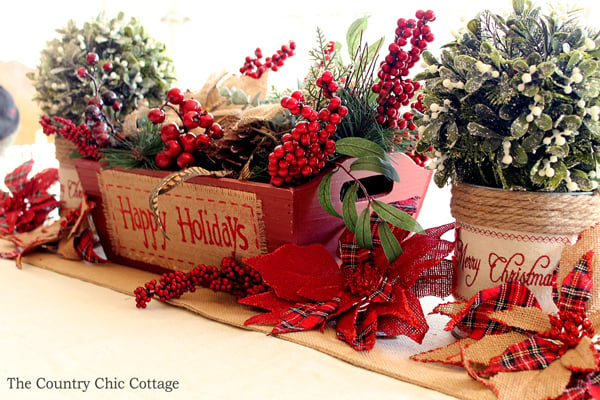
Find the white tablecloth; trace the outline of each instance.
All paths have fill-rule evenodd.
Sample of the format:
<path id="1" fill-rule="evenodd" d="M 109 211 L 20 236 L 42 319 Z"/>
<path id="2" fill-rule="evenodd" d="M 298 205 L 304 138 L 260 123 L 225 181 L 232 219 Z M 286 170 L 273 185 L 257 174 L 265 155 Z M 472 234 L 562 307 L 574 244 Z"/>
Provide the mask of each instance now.
<path id="1" fill-rule="evenodd" d="M 0 342 L 0 399 L 311 399 L 446 399 L 450 397 L 351 365 L 315 350 L 259 333 L 248 331 L 211 321 L 185 310 L 155 302 L 146 310 L 137 310 L 132 297 L 101 287 L 28 265 L 19 271 L 11 260 L 0 260 L 0 301 L 1 305 Z M 45 389 L 59 381 L 68 382 L 79 389 Z M 178 381 L 178 389 L 168 392 L 158 388 L 167 385 L 169 381 Z M 156 389 L 132 389 L 147 384 L 149 379 Z M 99 389 L 95 387 L 119 386 L 121 380 L 123 389 Z M 87 391 L 83 392 L 85 384 L 72 381 L 90 381 Z M 29 380 L 31 389 L 25 388 Z"/>

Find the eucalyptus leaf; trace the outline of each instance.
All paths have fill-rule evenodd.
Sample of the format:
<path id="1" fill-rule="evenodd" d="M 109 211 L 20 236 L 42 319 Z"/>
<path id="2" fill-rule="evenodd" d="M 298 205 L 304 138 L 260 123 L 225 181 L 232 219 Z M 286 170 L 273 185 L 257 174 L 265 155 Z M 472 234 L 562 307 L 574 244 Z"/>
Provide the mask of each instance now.
<path id="1" fill-rule="evenodd" d="M 318 190 L 318 196 L 319 202 L 323 210 L 333 216 L 339 218 L 343 217 L 338 213 L 333 204 L 331 197 L 331 185 L 332 177 L 335 171 L 331 171 L 324 176 L 319 185 Z"/>
<path id="2" fill-rule="evenodd" d="M 422 234 L 425 232 L 417 221 L 410 215 L 404 211 L 397 208 L 389 204 L 379 200 L 372 200 L 371 205 L 375 213 L 382 219 L 392 225 L 410 232 L 414 232 Z"/>
<path id="3" fill-rule="evenodd" d="M 402 248 L 400 243 L 393 233 L 388 224 L 384 222 L 380 222 L 378 226 L 378 232 L 382 248 L 387 259 L 390 264 L 394 262 L 402 253 Z"/>
<path id="4" fill-rule="evenodd" d="M 356 241 L 358 246 L 364 249 L 371 249 L 373 246 L 371 231 L 370 218 L 370 207 L 364 208 L 359 215 L 356 225 L 356 229 L 355 233 Z"/>
<path id="5" fill-rule="evenodd" d="M 350 58 L 354 58 L 357 49 L 360 43 L 361 38 L 368 25 L 368 16 L 365 16 L 355 20 L 350 26 L 347 31 L 346 36 L 346 42 L 348 46 L 348 51 Z"/>
<path id="6" fill-rule="evenodd" d="M 225 86 L 222 86 L 218 88 L 218 92 L 220 96 L 225 97 L 229 97 L 231 96 L 231 92 L 229 88 Z"/>
<path id="7" fill-rule="evenodd" d="M 356 230 L 356 225 L 358 218 L 358 214 L 356 208 L 357 195 L 359 184 L 355 182 L 345 194 L 342 203 L 342 213 L 344 222 L 347 228 L 354 234 Z"/>
<path id="8" fill-rule="evenodd" d="M 397 182 L 400 182 L 400 178 L 397 171 L 389 160 L 382 160 L 381 158 L 373 156 L 364 156 L 353 161 L 350 166 L 350 171 L 368 171 L 375 172 L 381 174 L 390 179 Z"/>
<path id="9" fill-rule="evenodd" d="M 231 100 L 233 104 L 240 105 L 245 105 L 249 104 L 249 100 L 247 95 L 242 91 L 244 90 L 236 89 L 232 91 Z"/>
<path id="10" fill-rule="evenodd" d="M 340 154 L 358 158 L 366 156 L 371 156 L 378 157 L 382 159 L 387 159 L 388 157 L 384 149 L 379 145 L 370 140 L 360 137 L 347 137 L 336 140 L 336 152 Z"/>

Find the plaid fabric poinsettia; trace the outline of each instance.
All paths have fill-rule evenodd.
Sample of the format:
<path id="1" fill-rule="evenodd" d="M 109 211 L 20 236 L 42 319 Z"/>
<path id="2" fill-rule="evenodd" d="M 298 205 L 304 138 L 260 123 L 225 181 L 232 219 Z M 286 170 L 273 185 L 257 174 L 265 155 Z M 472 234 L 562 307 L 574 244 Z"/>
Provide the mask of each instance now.
<path id="1" fill-rule="evenodd" d="M 596 227 L 582 233 L 575 247 L 581 255 L 573 266 L 566 262 L 567 254 L 572 255 L 572 248 L 564 251 L 556 276 L 565 276 L 562 281 L 554 279 L 553 290 L 557 312 L 551 313 L 542 310 L 535 297 L 523 283 L 511 282 L 479 292 L 467 303 L 450 303 L 438 306 L 435 311 L 452 317 L 446 329 L 460 329 L 467 336 L 447 346 L 414 356 L 414 360 L 449 363 L 463 366 L 473 378 L 492 388 L 499 398 L 548 399 L 592 399 L 600 381 L 600 357 L 598 353 L 596 332 L 600 329 L 600 311 L 587 309 L 594 285 L 592 270 L 599 265 L 593 250 L 582 252 L 582 243 L 590 243 L 586 238 Z"/>
<path id="2" fill-rule="evenodd" d="M 18 268 L 22 267 L 22 257 L 27 253 L 40 248 L 53 251 L 67 259 L 83 260 L 94 263 L 107 262 L 94 251 L 94 242 L 93 233 L 88 224 L 88 217 L 91 210 L 95 205 L 84 196 L 79 207 L 70 211 L 54 222 L 40 226 L 30 231 L 11 235 L 2 235 L 2 238 L 11 243 L 13 247 L 6 251 L 0 250 L 0 258 L 6 258 L 15 259 Z"/>
<path id="3" fill-rule="evenodd" d="M 31 179 L 27 179 L 33 168 L 33 160 L 28 160 L 12 172 L 6 175 L 5 182 L 8 192 L 0 191 L 0 235 L 7 235 L 30 231 L 42 225 L 49 213 L 58 207 L 61 203 L 47 190 L 58 181 L 58 170 L 54 168 L 48 168 L 36 174 Z"/>
<path id="4" fill-rule="evenodd" d="M 271 289 L 266 292 L 240 299 L 241 303 L 268 310 L 247 320 L 246 324 L 274 324 L 273 334 L 324 328 L 327 323 L 334 322 L 338 337 L 357 350 L 372 350 L 379 335 L 388 336 L 405 335 L 420 343 L 429 328 L 419 302 L 419 296 L 434 293 L 446 297 L 452 289 L 452 266 L 443 259 L 453 250 L 453 243 L 441 239 L 441 235 L 451 229 L 453 225 L 446 226 L 427 230 L 425 234 L 410 235 L 405 231 L 396 228 L 394 234 L 402 242 L 403 254 L 390 264 L 375 236 L 373 249 L 364 251 L 355 245 L 352 235 L 346 232 L 341 238 L 342 265 L 321 245 L 299 246 L 291 244 L 284 245 L 270 254 L 243 259 L 246 263 L 258 271 Z M 428 276 L 434 281 L 446 281 L 434 289 L 419 283 Z M 377 231 L 377 224 L 383 222 L 374 216 L 371 220 L 373 236 Z M 427 270 L 435 268 L 437 273 L 427 274 Z M 406 201 L 407 209 L 411 211 L 412 203 Z M 402 207 L 404 203 L 397 203 L 396 207 Z"/>

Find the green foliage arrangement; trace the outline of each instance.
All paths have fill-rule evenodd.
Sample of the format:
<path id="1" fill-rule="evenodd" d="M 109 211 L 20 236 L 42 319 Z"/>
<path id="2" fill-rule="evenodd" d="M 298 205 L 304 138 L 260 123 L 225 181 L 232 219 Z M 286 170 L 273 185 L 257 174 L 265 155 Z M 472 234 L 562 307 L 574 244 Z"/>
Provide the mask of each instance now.
<path id="1" fill-rule="evenodd" d="M 422 97 L 427 110 L 415 120 L 421 135 L 417 150 L 434 158 L 429 166 L 435 170 L 435 183 L 441 187 L 448 183 L 462 182 L 512 190 L 560 192 L 588 191 L 597 190 L 600 179 L 600 76 L 598 32 L 581 26 L 575 10 L 561 16 L 555 11 L 544 13 L 528 0 L 514 0 L 512 14 L 505 18 L 486 9 L 469 22 L 461 35 L 443 47 L 439 60 L 428 52 L 423 56 L 429 67 L 414 79 L 426 81 Z"/>
<path id="2" fill-rule="evenodd" d="M 120 116 L 123 118 L 137 108 L 139 102 L 144 99 L 151 106 L 159 104 L 175 79 L 172 61 L 165 51 L 165 45 L 151 38 L 135 18 L 126 21 L 123 13 L 119 13 L 116 18 L 108 19 L 102 14 L 79 27 L 72 19 L 65 27 L 56 30 L 60 37 L 47 42 L 46 48 L 42 50 L 39 67 L 27 76 L 32 80 L 37 93 L 35 98 L 44 113 L 50 117 L 57 116 L 68 119 L 77 125 L 84 122 L 84 112 L 88 99 L 91 95 L 90 81 L 79 77 L 76 72 L 80 66 L 85 65 L 86 55 L 90 52 L 98 53 L 101 65 L 107 61 L 113 64 L 112 72 L 107 76 L 104 86 L 116 93 L 123 106 Z"/>

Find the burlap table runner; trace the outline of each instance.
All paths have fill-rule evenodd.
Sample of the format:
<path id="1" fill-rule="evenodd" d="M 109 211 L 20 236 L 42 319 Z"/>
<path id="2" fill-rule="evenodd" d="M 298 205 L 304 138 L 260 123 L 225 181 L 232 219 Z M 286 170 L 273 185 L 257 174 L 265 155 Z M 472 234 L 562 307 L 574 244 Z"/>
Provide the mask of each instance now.
<path id="1" fill-rule="evenodd" d="M 426 336 L 423 344 L 419 345 L 404 337 L 396 339 L 380 339 L 371 352 L 357 352 L 345 343 L 336 338 L 334 329 L 328 326 L 323 333 L 319 331 L 299 332 L 277 336 L 278 338 L 311 348 L 357 366 L 394 378 L 466 400 L 483 400 L 496 398 L 492 392 L 470 378 L 464 370 L 457 367 L 423 363 L 409 360 L 410 355 L 448 344 L 454 340 L 449 332 L 442 330 L 448 318 L 438 315 L 429 315 L 430 330 Z M 159 278 L 155 274 L 116 264 L 89 265 L 81 262 L 66 260 L 52 254 L 44 253 L 34 253 L 25 257 L 24 262 L 133 296 L 134 289 L 149 280 Z M 195 292 L 185 294 L 181 299 L 170 301 L 172 305 L 184 308 L 212 320 L 242 328 L 267 333 L 271 330 L 269 326 L 244 326 L 243 321 L 256 314 L 255 310 L 237 303 L 234 297 L 228 294 L 214 292 L 208 289 L 199 289 Z M 139 312 L 152 312 L 152 302 L 149 307 Z M 135 302 L 132 297 L 131 307 L 135 307 Z"/>

